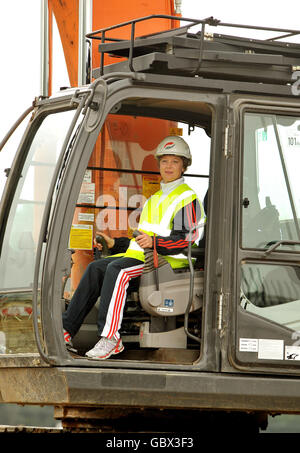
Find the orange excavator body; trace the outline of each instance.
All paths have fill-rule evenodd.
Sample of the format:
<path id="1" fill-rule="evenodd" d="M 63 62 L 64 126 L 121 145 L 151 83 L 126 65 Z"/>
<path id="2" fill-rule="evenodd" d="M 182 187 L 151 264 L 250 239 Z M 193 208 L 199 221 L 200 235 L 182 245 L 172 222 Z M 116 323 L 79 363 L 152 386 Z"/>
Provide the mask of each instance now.
<path id="1" fill-rule="evenodd" d="M 118 0 L 101 1 L 98 0 L 93 2 L 92 21 L 92 28 L 95 30 L 111 26 L 137 18 L 157 14 L 169 15 L 176 16 L 174 5 L 174 0 L 145 0 L 141 1 L 131 0 L 126 1 Z M 71 86 L 78 86 L 78 81 L 77 69 L 78 67 L 78 53 L 79 9 L 78 0 L 49 0 L 49 12 L 53 12 L 56 20 L 62 44 Z M 149 34 L 176 27 L 176 21 L 168 19 L 156 19 L 137 24 L 136 31 L 136 36 Z M 112 30 L 109 36 L 127 40 L 130 36 L 130 27 L 125 27 L 116 31 Z M 99 66 L 99 55 L 97 47 L 98 43 L 94 41 L 92 55 L 93 55 L 92 64 L 93 68 Z M 105 60 L 106 64 L 110 63 L 109 58 Z"/>

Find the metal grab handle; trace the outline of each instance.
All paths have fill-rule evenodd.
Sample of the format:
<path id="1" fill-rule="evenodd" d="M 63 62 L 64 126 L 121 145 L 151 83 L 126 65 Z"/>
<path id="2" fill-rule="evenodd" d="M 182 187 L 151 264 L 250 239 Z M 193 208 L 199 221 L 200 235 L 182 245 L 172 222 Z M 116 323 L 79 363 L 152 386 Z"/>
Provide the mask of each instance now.
<path id="1" fill-rule="evenodd" d="M 118 39 L 106 37 L 106 32 L 127 26 L 131 26 L 130 39 L 130 44 L 128 62 L 130 70 L 134 73 L 133 62 L 133 55 L 135 39 L 135 27 L 137 23 L 153 19 L 169 19 L 175 21 L 181 21 L 188 22 L 188 24 L 184 26 L 156 33 L 154 35 L 161 35 L 172 32 L 173 36 L 179 35 L 187 31 L 191 27 L 200 24 L 207 24 L 217 26 L 220 22 L 220 21 L 211 17 L 201 20 L 162 14 L 151 15 L 135 19 L 112 26 L 100 29 L 90 33 L 86 34 L 86 38 L 93 39 L 97 39 L 101 40 L 101 44 L 105 44 L 105 40 L 114 41 L 121 41 Z M 100 50 L 101 54 L 100 69 L 100 74 L 103 75 L 104 71 L 104 55 L 105 51 Z M 202 59 L 204 34 L 204 25 L 201 32 L 202 36 L 201 35 L 200 53 L 199 58 Z M 139 39 L 147 38 L 147 36 L 140 36 Z M 101 38 L 95 35 L 101 33 Z"/>
<path id="2" fill-rule="evenodd" d="M 280 245 L 300 245 L 300 241 L 280 240 L 282 241 L 279 241 L 274 244 L 267 249 L 264 254 L 266 256 L 268 255 L 277 249 Z M 295 252 L 298 253 L 300 252 Z"/>
<path id="3" fill-rule="evenodd" d="M 189 295 L 189 299 L 184 316 L 184 330 L 187 336 L 196 341 L 201 344 L 201 338 L 197 337 L 188 331 L 188 322 L 189 314 L 193 299 L 194 281 L 194 267 L 193 265 L 191 253 L 192 249 L 192 233 L 203 226 L 202 221 L 201 223 L 194 227 L 189 230 L 189 234 L 188 255 L 188 259 L 190 271 L 190 282 Z"/>

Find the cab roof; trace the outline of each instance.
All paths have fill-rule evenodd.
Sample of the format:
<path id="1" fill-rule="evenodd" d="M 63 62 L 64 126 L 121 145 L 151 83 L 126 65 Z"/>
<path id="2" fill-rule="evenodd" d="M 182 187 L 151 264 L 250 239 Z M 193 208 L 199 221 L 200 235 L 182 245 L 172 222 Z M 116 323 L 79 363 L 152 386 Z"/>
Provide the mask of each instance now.
<path id="1" fill-rule="evenodd" d="M 150 35 L 135 37 L 135 28 L 138 23 L 154 19 L 167 18 L 179 21 L 178 17 L 162 15 L 154 15 L 137 19 L 95 31 L 86 36 L 91 39 L 97 39 L 101 41 L 98 48 L 101 56 L 101 63 L 99 68 L 94 68 L 93 76 L 98 77 L 102 75 L 117 72 L 139 72 L 155 74 L 174 75 L 188 77 L 201 77 L 207 79 L 214 79 L 282 85 L 291 85 L 293 72 L 300 69 L 300 44 L 287 42 L 282 40 L 300 34 L 300 30 L 294 30 L 223 23 L 211 17 L 203 20 L 179 18 L 188 25 Z M 225 27 L 235 29 L 257 30 L 276 33 L 277 36 L 263 40 L 216 33 L 207 33 L 205 29 L 207 25 L 217 27 Z M 127 40 L 109 37 L 108 33 L 114 31 L 114 37 L 117 30 L 126 26 L 131 28 L 131 38 Z M 104 66 L 104 54 L 118 58 L 117 63 Z M 201 30 L 196 33 L 191 33 L 190 28 L 196 25 L 201 25 Z"/>

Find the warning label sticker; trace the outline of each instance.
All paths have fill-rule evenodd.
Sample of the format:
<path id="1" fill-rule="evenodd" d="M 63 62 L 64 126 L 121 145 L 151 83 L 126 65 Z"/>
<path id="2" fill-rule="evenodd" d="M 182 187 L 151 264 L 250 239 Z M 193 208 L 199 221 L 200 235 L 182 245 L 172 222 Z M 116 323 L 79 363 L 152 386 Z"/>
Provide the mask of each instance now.
<path id="1" fill-rule="evenodd" d="M 246 352 L 257 353 L 257 358 L 263 360 L 263 359 L 270 360 L 279 360 L 300 361 L 300 345 L 295 344 L 293 345 L 284 345 L 284 340 L 276 339 L 268 339 L 246 338 L 239 338 L 239 352 Z"/>
<path id="2" fill-rule="evenodd" d="M 290 346 L 286 346 L 285 349 L 285 358 L 286 360 L 290 360 L 299 361 L 300 359 L 300 346 L 294 345 Z"/>
<path id="3" fill-rule="evenodd" d="M 90 183 L 84 182 L 81 187 L 81 190 L 79 195 L 78 202 L 80 204 L 94 204 L 95 202 L 95 183 Z"/>
<path id="4" fill-rule="evenodd" d="M 73 224 L 71 228 L 70 235 L 69 244 L 69 248 L 79 250 L 92 250 L 93 240 L 93 226 L 91 225 L 77 225 Z"/>
<path id="5" fill-rule="evenodd" d="M 174 311 L 173 308 L 163 307 L 157 307 L 157 311 L 160 312 L 172 312 Z"/>
<path id="6" fill-rule="evenodd" d="M 239 351 L 244 352 L 258 352 L 258 339 L 248 338 L 240 338 L 239 343 Z"/>
<path id="7" fill-rule="evenodd" d="M 79 213 L 78 216 L 78 220 L 81 221 L 85 221 L 94 222 L 94 214 L 92 213 Z"/>
<path id="8" fill-rule="evenodd" d="M 147 199 L 149 198 L 156 192 L 160 189 L 160 180 L 161 180 L 160 176 L 156 175 L 143 175 L 143 194 Z"/>
<path id="9" fill-rule="evenodd" d="M 279 360 L 283 360 L 284 341 L 282 340 L 266 339 L 259 339 L 258 358 L 259 359 Z"/>

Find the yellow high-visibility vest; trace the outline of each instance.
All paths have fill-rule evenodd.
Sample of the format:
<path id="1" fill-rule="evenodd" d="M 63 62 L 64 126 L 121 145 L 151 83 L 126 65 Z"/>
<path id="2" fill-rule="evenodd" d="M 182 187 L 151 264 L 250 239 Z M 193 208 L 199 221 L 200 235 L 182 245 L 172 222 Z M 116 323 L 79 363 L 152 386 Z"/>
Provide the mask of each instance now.
<path id="1" fill-rule="evenodd" d="M 188 185 L 183 182 L 175 187 L 171 192 L 166 195 L 161 189 L 147 200 L 143 208 L 138 226 L 138 230 L 146 233 L 151 236 L 156 235 L 165 237 L 169 236 L 172 230 L 172 223 L 174 218 L 178 211 L 190 203 L 198 197 Z M 144 253 L 144 249 L 138 245 L 133 237 L 125 254 L 126 257 L 130 257 L 145 261 Z M 168 255 L 163 257 L 171 264 L 172 268 L 186 267 L 188 265 L 188 261 L 185 255 L 180 254 L 178 255 Z M 201 212 L 201 220 L 204 220 L 204 211 L 201 202 L 199 201 Z"/>

